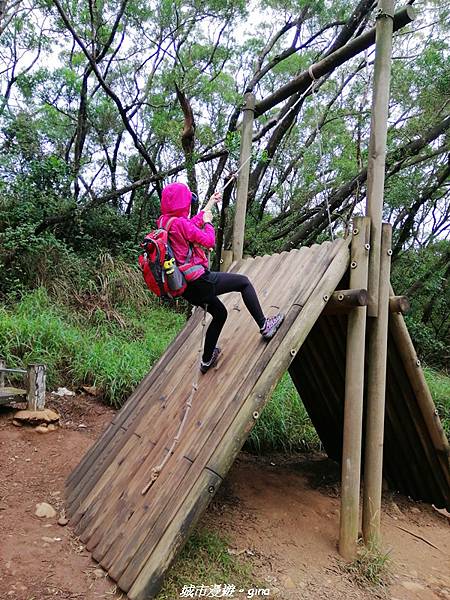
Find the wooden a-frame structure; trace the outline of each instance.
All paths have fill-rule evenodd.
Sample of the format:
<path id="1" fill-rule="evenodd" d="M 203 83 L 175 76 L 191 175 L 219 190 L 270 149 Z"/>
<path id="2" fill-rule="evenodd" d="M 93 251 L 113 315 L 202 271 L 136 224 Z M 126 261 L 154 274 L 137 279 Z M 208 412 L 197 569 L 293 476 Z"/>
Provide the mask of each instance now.
<path id="1" fill-rule="evenodd" d="M 288 369 L 328 454 L 343 464 L 339 550 L 344 557 L 352 558 L 356 552 L 360 518 L 359 502 L 362 466 L 363 470 L 362 530 L 365 541 L 379 543 L 382 478 L 392 487 L 416 499 L 434 503 L 438 507 L 450 508 L 449 448 L 401 313 L 405 302 L 394 295 L 389 283 L 391 230 L 388 224 L 381 225 L 392 31 L 395 19 L 391 0 L 380 0 L 376 31 L 377 42 L 368 183 L 367 216 L 354 219 L 352 237 L 270 256 L 242 259 L 242 253 L 255 101 L 249 94 L 242 124 L 241 164 L 230 269 L 247 274 L 256 287 L 265 311 L 280 308 L 287 316 L 275 338 L 265 345 L 236 293 L 228 295 L 225 305 L 232 314 L 221 336 L 225 351 L 219 368 L 201 378 L 186 430 L 158 477 L 148 484 L 153 469 L 168 453 L 189 396 L 193 369 L 198 368 L 197 342 L 201 329 L 200 314 L 195 314 L 67 480 L 67 512 L 76 533 L 96 559 L 132 600 L 155 598 L 170 565 L 214 495 L 282 374 Z M 322 66 L 311 78 L 324 74 Z M 224 252 L 224 265 L 231 258 Z"/>

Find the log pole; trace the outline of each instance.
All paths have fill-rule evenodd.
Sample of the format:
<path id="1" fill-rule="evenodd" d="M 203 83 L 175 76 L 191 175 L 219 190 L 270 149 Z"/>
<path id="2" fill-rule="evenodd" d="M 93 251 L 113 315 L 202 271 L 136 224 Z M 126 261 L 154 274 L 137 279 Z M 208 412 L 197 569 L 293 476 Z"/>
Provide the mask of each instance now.
<path id="1" fill-rule="evenodd" d="M 252 145 L 253 127 L 255 104 L 255 96 L 251 93 L 247 93 L 245 97 L 246 101 L 243 111 L 243 118 L 241 134 L 240 161 L 240 169 L 237 184 L 237 195 L 234 219 L 232 248 L 233 252 L 233 260 L 238 260 L 242 258 L 243 252 L 245 225 L 248 191 Z"/>
<path id="2" fill-rule="evenodd" d="M 338 290 L 332 294 L 322 314 L 327 314 L 331 315 L 336 314 L 348 314 L 350 311 L 359 306 L 366 306 L 368 302 L 368 295 L 366 289 L 353 289 L 349 290 Z"/>
<path id="3" fill-rule="evenodd" d="M 384 190 L 386 150 L 387 145 L 388 110 L 389 102 L 393 27 L 394 5 L 393 0 L 379 0 L 376 27 L 376 42 L 372 104 L 371 131 L 370 135 L 367 180 L 367 197 L 366 214 L 371 220 L 371 250 L 369 260 L 369 279 L 368 290 L 369 294 L 368 315 L 375 318 L 378 314 L 378 300 L 380 273 L 380 255 L 382 214 Z"/>
<path id="4" fill-rule="evenodd" d="M 0 371 L 0 388 L 3 387 L 5 387 L 5 379 L 4 372 Z M 0 369 L 6 369 L 6 360 L 0 357 Z"/>
<path id="5" fill-rule="evenodd" d="M 382 229 L 378 317 L 373 320 L 368 349 L 367 414 L 366 427 L 363 505 L 363 537 L 366 544 L 379 545 L 380 537 L 381 503 L 385 405 L 387 350 L 390 292 L 390 275 L 392 231 L 392 225 L 384 223 Z"/>
<path id="6" fill-rule="evenodd" d="M 332 71 L 340 66 L 350 59 L 372 46 L 376 38 L 376 26 L 365 33 L 356 37 L 334 52 L 318 62 L 311 65 L 312 71 L 316 79 L 321 77 Z M 255 108 L 255 116 L 258 117 L 294 94 L 304 92 L 308 88 L 312 81 L 308 68 L 296 77 L 280 88 L 275 92 L 257 102 Z M 394 16 L 393 30 L 397 31 L 413 21 L 415 18 L 415 13 L 412 5 L 408 5 L 401 8 Z"/>
<path id="7" fill-rule="evenodd" d="M 410 311 L 410 302 L 406 296 L 390 296 L 389 301 L 389 309 L 391 313 L 406 314 Z"/>
<path id="8" fill-rule="evenodd" d="M 27 370 L 28 389 L 27 394 L 28 410 L 34 411 L 39 410 L 43 410 L 45 406 L 45 377 L 46 369 L 45 365 L 39 364 L 29 364 Z"/>
<path id="9" fill-rule="evenodd" d="M 231 265 L 233 261 L 233 252 L 230 250 L 222 250 L 221 258 L 220 263 L 220 271 L 226 272 L 229 268 Z"/>
<path id="10" fill-rule="evenodd" d="M 360 479 L 364 380 L 364 364 L 366 321 L 367 306 L 359 306 L 352 310 L 348 317 L 346 361 L 344 422 L 341 485 L 341 507 L 340 518 L 339 551 L 342 556 L 347 559 L 352 559 L 356 556 L 359 526 Z M 367 287 L 370 235 L 370 219 L 366 217 L 355 217 L 353 224 L 353 234 L 351 250 L 350 281 L 350 288 L 363 289 Z"/>

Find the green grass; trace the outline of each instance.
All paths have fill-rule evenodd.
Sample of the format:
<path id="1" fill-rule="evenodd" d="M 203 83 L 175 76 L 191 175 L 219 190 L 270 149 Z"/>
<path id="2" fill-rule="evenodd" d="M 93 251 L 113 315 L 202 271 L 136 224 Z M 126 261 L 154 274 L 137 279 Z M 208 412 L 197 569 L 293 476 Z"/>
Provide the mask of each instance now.
<path id="1" fill-rule="evenodd" d="M 128 303 L 122 278 L 110 279 L 107 284 L 103 281 L 93 294 L 89 310 L 67 305 L 71 297 L 66 295 L 66 304 L 60 295 L 55 302 L 42 287 L 28 294 L 14 306 L 0 306 L 0 349 L 9 366 L 23 366 L 31 362 L 44 362 L 48 368 L 48 389 L 64 386 L 75 388 L 81 384 L 94 385 L 103 390 L 105 400 L 118 407 L 128 396 L 163 352 L 185 322 L 185 315 L 139 296 L 140 288 L 137 281 Z M 245 447 L 254 452 L 288 451 L 320 449 L 320 441 L 290 378 L 287 372 L 281 380 L 253 429 Z M 447 436 L 450 436 L 450 378 L 426 367 L 425 375 Z M 104 299 L 108 299 L 105 309 L 100 301 L 95 309 L 96 298 Z"/>
<path id="2" fill-rule="evenodd" d="M 23 366 L 32 362 L 42 362 L 48 366 L 48 390 L 60 386 L 69 386 L 73 388 L 82 384 L 94 385 L 102 389 L 106 400 L 115 406 L 120 405 L 148 371 L 151 366 L 159 357 L 182 326 L 185 320 L 182 315 L 167 309 L 151 306 L 137 310 L 126 309 L 122 316 L 127 326 L 122 327 L 116 322 L 107 320 L 102 310 L 96 310 L 89 319 L 82 313 L 76 313 L 61 305 L 53 303 L 43 288 L 26 295 L 13 309 L 0 306 L 0 347 L 8 365 Z"/>
<path id="3" fill-rule="evenodd" d="M 425 368 L 424 373 L 440 418 L 443 428 L 448 438 L 450 439 L 450 377 L 444 374 L 429 368 Z"/>
<path id="4" fill-rule="evenodd" d="M 340 565 L 341 570 L 349 576 L 352 581 L 362 588 L 373 587 L 382 587 L 389 583 L 391 576 L 391 564 L 390 553 L 382 551 L 374 545 L 364 546 L 362 545 L 359 549 L 356 557 L 352 562 Z"/>
<path id="5" fill-rule="evenodd" d="M 183 587 L 189 585 L 198 586 L 202 585 L 207 586 L 219 585 L 223 586 L 227 584 L 235 585 L 237 590 L 241 588 L 245 590 L 256 587 L 267 587 L 254 581 L 251 574 L 251 568 L 249 564 L 242 561 L 237 557 L 228 552 L 229 542 L 227 538 L 205 529 L 197 529 L 191 535 L 165 580 L 163 587 L 158 595 L 156 600 L 172 600 L 179 597 Z"/>
<path id="6" fill-rule="evenodd" d="M 262 412 L 255 426 L 252 431 L 246 446 L 249 450 L 259 452 L 278 450 L 287 452 L 316 449 L 320 447 L 320 440 L 288 373 L 285 373 L 273 393 L 271 398 Z"/>

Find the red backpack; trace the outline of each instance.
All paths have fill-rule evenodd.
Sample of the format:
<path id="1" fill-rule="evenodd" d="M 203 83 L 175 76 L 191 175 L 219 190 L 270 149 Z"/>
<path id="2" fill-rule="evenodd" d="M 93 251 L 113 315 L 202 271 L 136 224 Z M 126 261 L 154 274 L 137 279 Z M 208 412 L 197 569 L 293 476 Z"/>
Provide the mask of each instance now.
<path id="1" fill-rule="evenodd" d="M 138 258 L 139 265 L 142 271 L 145 282 L 148 288 L 159 297 L 169 297 L 173 298 L 182 295 L 192 277 L 199 270 L 204 268 L 200 265 L 192 265 L 193 248 L 190 244 L 185 264 L 178 266 L 169 241 L 169 230 L 176 217 L 171 217 L 164 227 L 160 227 L 146 235 L 140 246 L 145 250 Z"/>

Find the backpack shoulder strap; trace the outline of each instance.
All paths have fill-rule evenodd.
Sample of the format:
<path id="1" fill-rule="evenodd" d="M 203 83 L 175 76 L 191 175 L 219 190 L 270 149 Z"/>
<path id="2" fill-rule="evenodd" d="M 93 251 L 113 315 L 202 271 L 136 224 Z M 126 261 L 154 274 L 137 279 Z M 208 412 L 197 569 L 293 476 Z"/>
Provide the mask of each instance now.
<path id="1" fill-rule="evenodd" d="M 177 218 L 178 217 L 170 217 L 164 226 L 160 226 L 168 232 L 169 232 L 172 225 Z"/>

